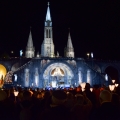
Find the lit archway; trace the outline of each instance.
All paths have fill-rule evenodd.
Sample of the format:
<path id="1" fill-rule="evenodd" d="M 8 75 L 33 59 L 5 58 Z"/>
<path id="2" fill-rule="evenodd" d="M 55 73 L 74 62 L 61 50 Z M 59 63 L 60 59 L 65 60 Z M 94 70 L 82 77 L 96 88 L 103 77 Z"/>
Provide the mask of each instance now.
<path id="1" fill-rule="evenodd" d="M 50 83 L 51 85 L 54 81 L 55 84 L 55 81 L 57 85 L 61 85 L 60 84 L 65 86 L 66 85 L 71 85 L 72 80 L 74 76 L 74 75 L 70 67 L 63 63 L 54 63 L 50 65 L 49 65 L 45 70 L 43 74 L 44 84 L 43 82 L 45 88 L 45 86 L 49 86 Z"/>
<path id="2" fill-rule="evenodd" d="M 105 69 L 105 73 L 113 80 L 114 78 L 118 84 L 119 81 L 119 77 L 118 70 L 115 68 L 111 66 L 109 66 Z M 109 82 L 111 82 L 110 80 Z"/>

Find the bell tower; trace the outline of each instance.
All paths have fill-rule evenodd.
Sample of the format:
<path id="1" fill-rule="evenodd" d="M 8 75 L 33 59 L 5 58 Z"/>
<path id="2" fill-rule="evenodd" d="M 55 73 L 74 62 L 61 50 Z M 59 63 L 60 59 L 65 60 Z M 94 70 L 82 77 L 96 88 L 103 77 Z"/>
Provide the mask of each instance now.
<path id="1" fill-rule="evenodd" d="M 44 34 L 44 38 L 43 42 L 41 46 L 41 56 L 44 57 L 54 57 L 54 48 L 53 39 L 52 24 L 50 12 L 49 3 L 48 1 L 48 5 L 47 12 L 45 21 Z"/>

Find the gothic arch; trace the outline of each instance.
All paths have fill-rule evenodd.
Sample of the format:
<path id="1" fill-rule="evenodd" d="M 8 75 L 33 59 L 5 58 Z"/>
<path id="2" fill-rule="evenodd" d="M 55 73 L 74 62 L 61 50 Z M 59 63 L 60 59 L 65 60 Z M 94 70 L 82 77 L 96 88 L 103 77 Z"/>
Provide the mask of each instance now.
<path id="1" fill-rule="evenodd" d="M 119 71 L 119 68 L 115 65 L 111 64 L 107 64 L 103 66 L 102 69 L 102 73 L 105 73 L 106 68 L 110 66 L 118 70 L 116 71 Z"/>
<path id="2" fill-rule="evenodd" d="M 43 74 L 43 78 L 46 79 L 46 77 L 50 74 L 48 72 L 52 71 L 55 67 L 59 67 L 64 69 L 65 70 L 69 71 L 69 73 L 71 76 L 72 79 L 74 76 L 74 75 L 71 69 L 70 68 L 70 67 L 63 63 L 61 63 L 57 62 L 59 63 L 54 63 L 48 66 L 45 70 Z"/>
<path id="3" fill-rule="evenodd" d="M 103 73 L 108 74 L 109 78 L 109 83 L 110 81 L 110 80 L 115 79 L 117 83 L 118 81 L 119 83 L 120 78 L 118 77 L 120 77 L 120 73 L 118 67 L 116 65 L 110 64 L 108 64 L 104 66 L 103 69 Z"/>
<path id="4" fill-rule="evenodd" d="M 49 30 L 49 38 L 51 38 L 50 29 Z"/>
<path id="5" fill-rule="evenodd" d="M 43 80 L 44 78 L 43 83 L 44 81 L 43 85 L 46 84 L 51 83 L 51 78 L 50 80 L 52 72 L 57 68 L 58 70 L 59 68 L 59 72 L 60 71 L 65 74 L 64 75 L 63 74 L 64 78 L 59 80 L 63 80 L 65 84 L 69 84 L 67 83 L 71 84 L 72 80 L 74 76 L 74 74 L 72 70 L 69 66 L 64 63 L 58 62 L 54 63 L 53 63 L 47 66 L 48 67 L 44 70 L 43 75 Z M 56 77 L 56 81 L 58 81 L 58 80 Z M 58 77 L 60 75 L 56 76 Z"/>
<path id="6" fill-rule="evenodd" d="M 46 38 L 48 38 L 48 29 L 46 29 Z"/>
<path id="7" fill-rule="evenodd" d="M 109 79 L 109 83 L 111 83 L 111 81 L 110 80 L 111 80 L 115 79 L 118 84 L 119 80 L 119 71 L 113 66 L 107 66 L 105 70 L 105 72 L 109 77 L 110 79 Z"/>

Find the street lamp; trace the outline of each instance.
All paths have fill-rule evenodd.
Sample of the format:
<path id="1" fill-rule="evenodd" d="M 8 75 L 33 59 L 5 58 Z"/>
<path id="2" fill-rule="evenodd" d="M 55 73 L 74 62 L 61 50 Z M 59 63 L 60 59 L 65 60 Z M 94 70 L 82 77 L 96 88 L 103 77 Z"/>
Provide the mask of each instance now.
<path id="1" fill-rule="evenodd" d="M 90 55 L 89 53 L 88 53 L 87 52 L 88 60 Z"/>

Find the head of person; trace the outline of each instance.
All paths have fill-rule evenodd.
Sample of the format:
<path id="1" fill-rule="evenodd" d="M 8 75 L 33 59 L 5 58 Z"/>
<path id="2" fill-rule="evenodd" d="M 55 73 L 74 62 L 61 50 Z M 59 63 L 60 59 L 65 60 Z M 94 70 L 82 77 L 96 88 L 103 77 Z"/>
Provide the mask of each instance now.
<path id="1" fill-rule="evenodd" d="M 100 92 L 100 97 L 99 95 L 100 101 L 101 104 L 105 102 L 111 102 L 112 98 L 112 94 L 107 90 L 104 90 Z"/>
<path id="2" fill-rule="evenodd" d="M 42 95 L 41 92 L 38 92 L 36 97 L 39 99 L 42 99 Z"/>
<path id="3" fill-rule="evenodd" d="M 1 90 L 0 91 L 0 102 L 1 102 L 7 99 L 7 95 L 5 91 Z"/>
<path id="4" fill-rule="evenodd" d="M 85 91 L 90 91 L 90 84 L 88 83 L 86 83 L 85 87 Z"/>
<path id="5" fill-rule="evenodd" d="M 112 94 L 112 98 L 111 102 L 115 105 L 119 105 L 119 102 L 120 98 L 118 94 L 114 93 Z"/>
<path id="6" fill-rule="evenodd" d="M 75 97 L 75 103 L 81 105 L 84 103 L 84 96 L 81 94 L 76 94 Z"/>
<path id="7" fill-rule="evenodd" d="M 67 99 L 73 99 L 74 97 L 72 93 L 71 92 L 67 92 Z"/>
<path id="8" fill-rule="evenodd" d="M 66 102 L 67 98 L 67 96 L 65 92 L 60 90 L 57 90 L 52 93 L 52 98 L 51 99 L 52 105 L 58 105 L 56 106 L 61 105 L 62 105 Z"/>
<path id="9" fill-rule="evenodd" d="M 26 89 L 23 93 L 23 100 L 30 100 L 31 98 L 31 93 L 28 91 Z"/>

